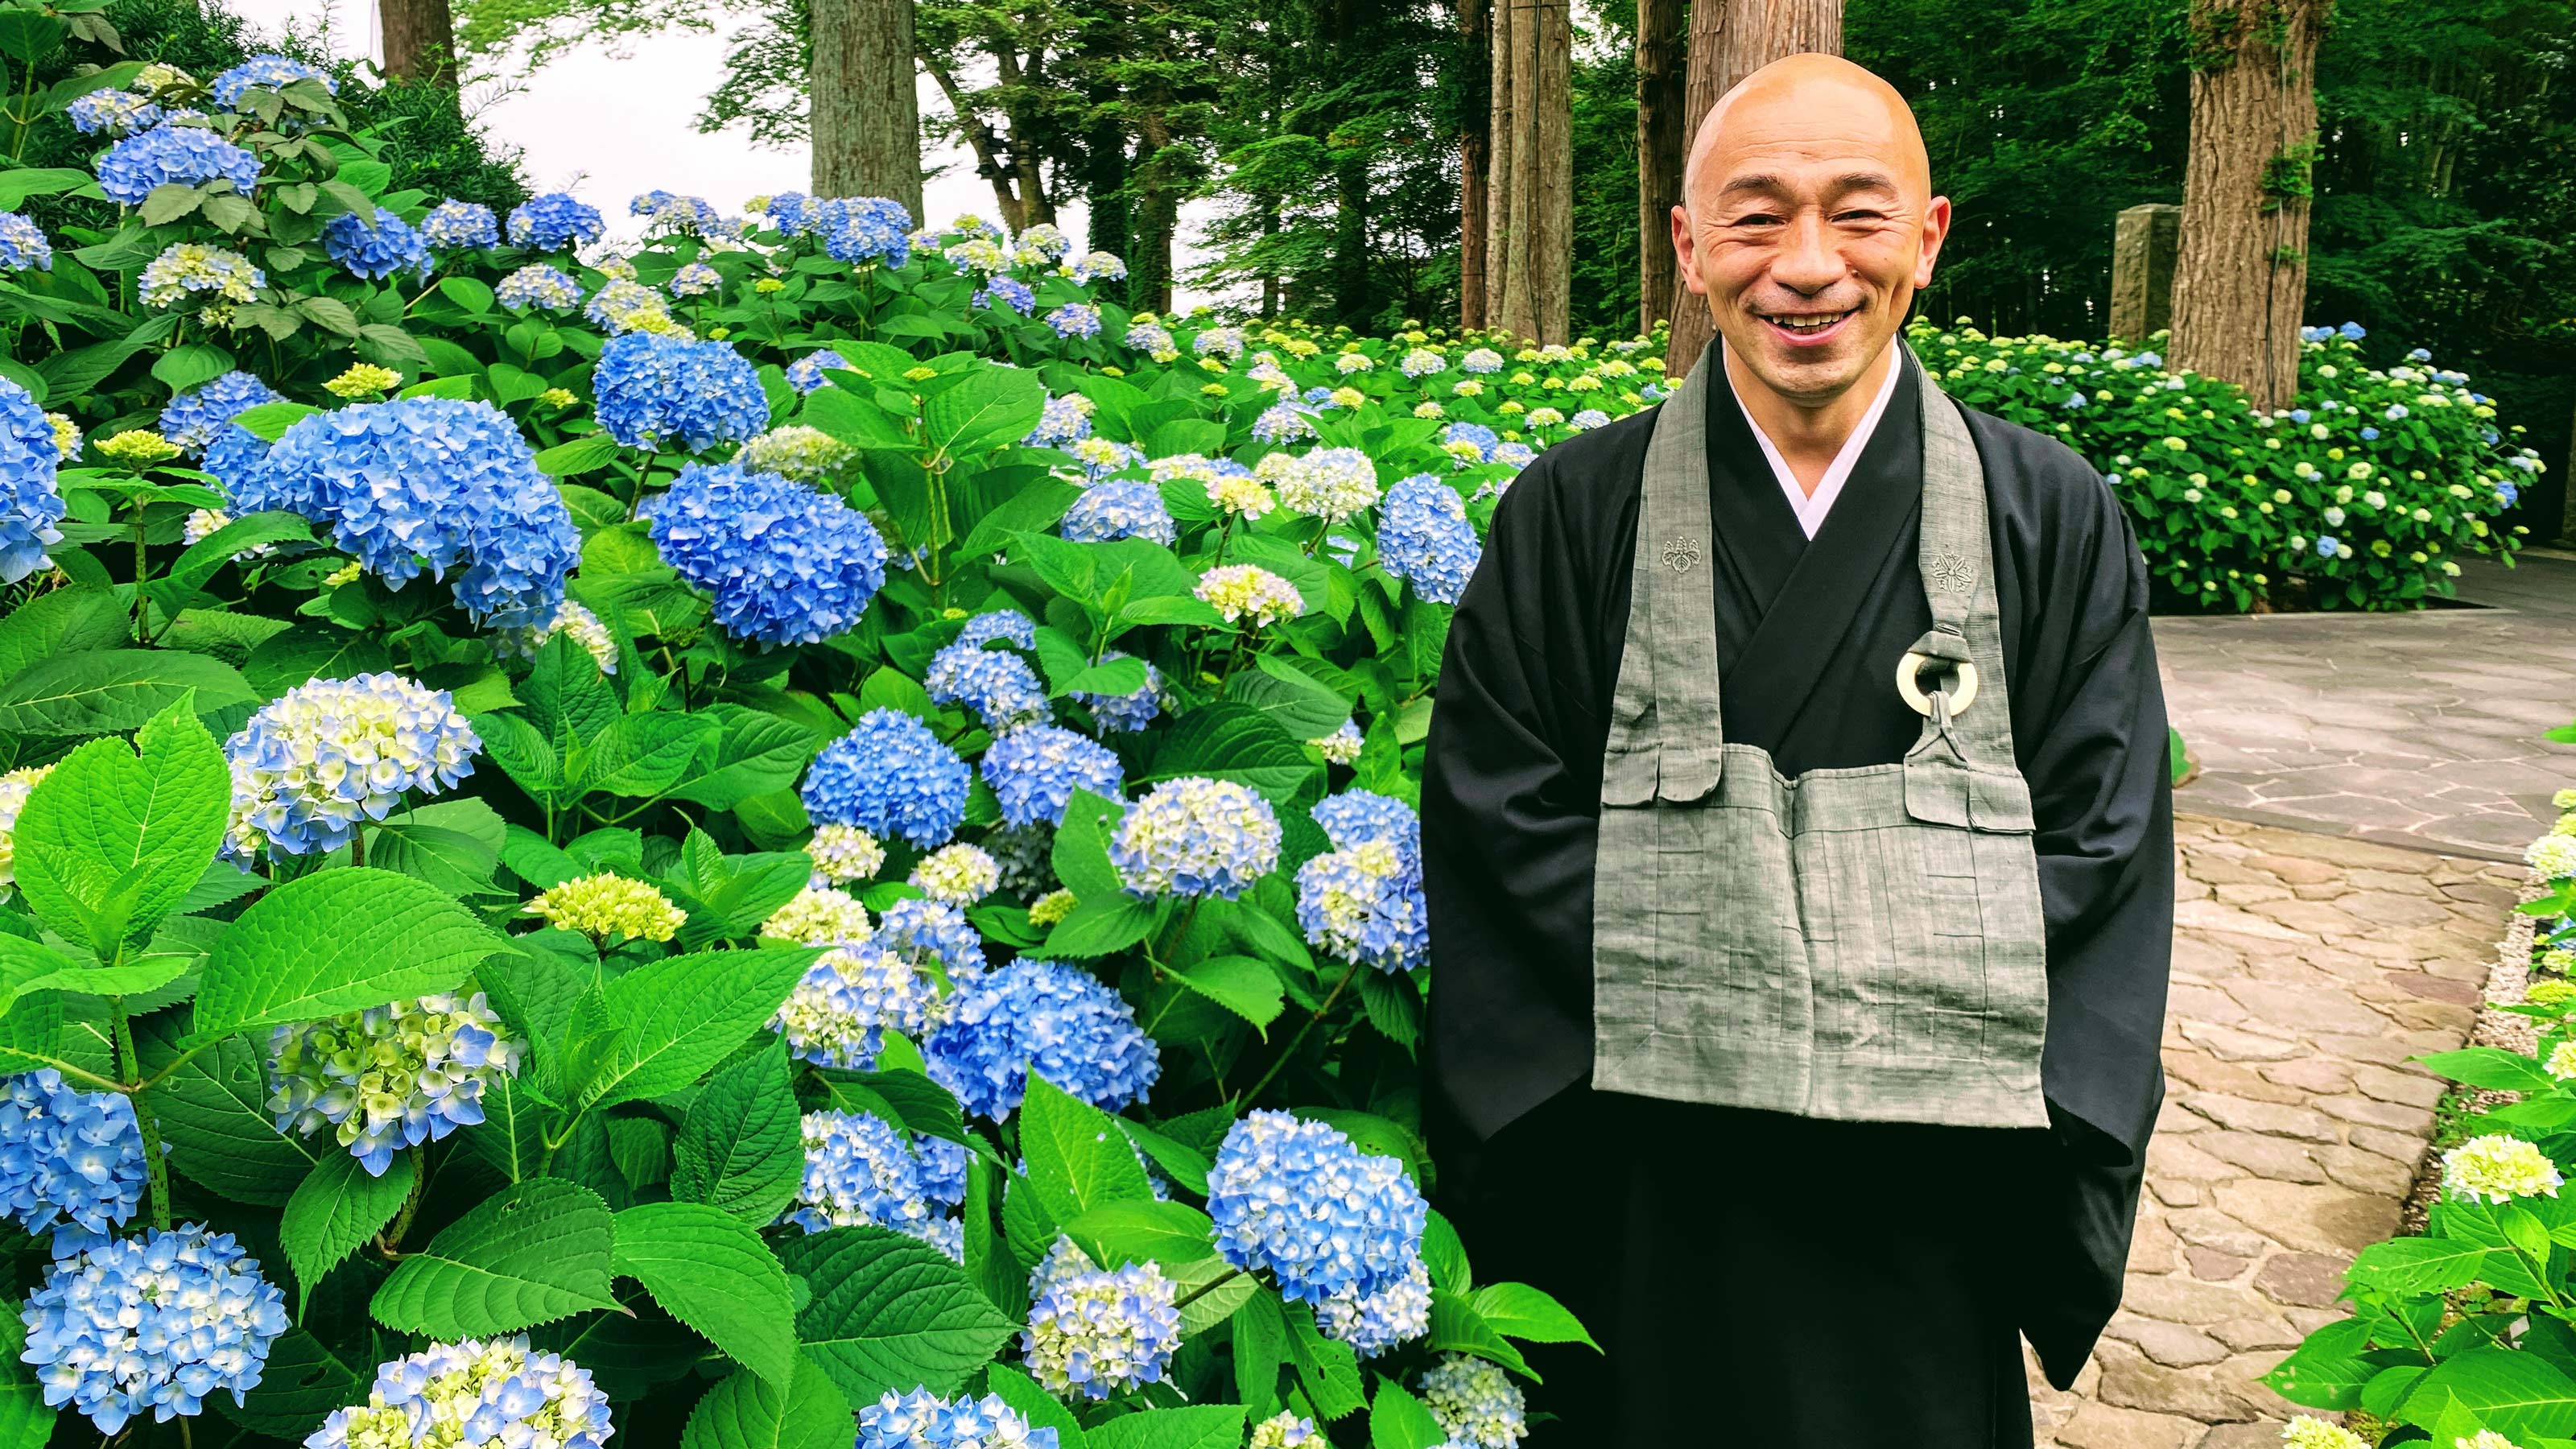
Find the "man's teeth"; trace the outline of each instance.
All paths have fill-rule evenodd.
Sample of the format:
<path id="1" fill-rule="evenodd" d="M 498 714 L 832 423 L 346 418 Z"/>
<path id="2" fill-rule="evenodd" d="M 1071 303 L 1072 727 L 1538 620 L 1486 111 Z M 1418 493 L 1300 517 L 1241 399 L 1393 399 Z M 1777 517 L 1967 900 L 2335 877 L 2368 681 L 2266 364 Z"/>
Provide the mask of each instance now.
<path id="1" fill-rule="evenodd" d="M 1768 318 L 1774 325 L 1793 332 L 1816 332 L 1830 327 L 1849 315 L 1848 311 L 1799 317 L 1774 315 Z"/>

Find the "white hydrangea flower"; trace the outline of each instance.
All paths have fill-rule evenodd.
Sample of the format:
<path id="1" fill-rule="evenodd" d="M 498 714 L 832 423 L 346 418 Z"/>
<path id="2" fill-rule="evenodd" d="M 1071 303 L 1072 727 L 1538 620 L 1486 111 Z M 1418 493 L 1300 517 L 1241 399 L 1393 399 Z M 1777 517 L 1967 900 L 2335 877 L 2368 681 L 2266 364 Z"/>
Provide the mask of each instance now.
<path id="1" fill-rule="evenodd" d="M 869 832 L 851 825 L 827 823 L 817 827 L 805 850 L 814 866 L 815 884 L 844 884 L 872 878 L 885 862 L 885 849 Z"/>
<path id="2" fill-rule="evenodd" d="M 875 931 L 863 903 L 843 891 L 809 886 L 774 913 L 761 927 L 759 935 L 811 945 L 846 945 L 867 942 Z"/>
<path id="3" fill-rule="evenodd" d="M 2443 1154 L 2443 1189 L 2451 1197 L 2500 1205 L 2519 1198 L 2538 1196 L 2556 1197 L 2564 1181 L 2557 1167 L 2536 1144 L 2498 1133 L 2475 1137 Z"/>
<path id="4" fill-rule="evenodd" d="M 962 907 L 973 904 L 999 887 L 1000 869 L 993 856 L 978 846 L 955 842 L 931 852 L 918 861 L 906 881 L 933 899 Z"/>

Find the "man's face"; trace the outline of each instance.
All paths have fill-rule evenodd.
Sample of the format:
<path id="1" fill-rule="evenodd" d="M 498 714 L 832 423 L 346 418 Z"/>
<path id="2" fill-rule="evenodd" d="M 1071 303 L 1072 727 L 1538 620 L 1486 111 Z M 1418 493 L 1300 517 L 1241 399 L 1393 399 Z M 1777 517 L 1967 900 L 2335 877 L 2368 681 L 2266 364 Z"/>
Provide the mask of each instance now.
<path id="1" fill-rule="evenodd" d="M 1931 198 L 1910 121 L 1867 92 L 1831 84 L 1735 97 L 1691 179 L 1690 206 L 1672 209 L 1678 265 L 1690 291 L 1707 296 L 1719 334 L 1761 382 L 1793 402 L 1820 407 L 1852 387 L 1901 325 L 1916 289 L 1928 284 L 1950 213 L 1947 198 Z"/>

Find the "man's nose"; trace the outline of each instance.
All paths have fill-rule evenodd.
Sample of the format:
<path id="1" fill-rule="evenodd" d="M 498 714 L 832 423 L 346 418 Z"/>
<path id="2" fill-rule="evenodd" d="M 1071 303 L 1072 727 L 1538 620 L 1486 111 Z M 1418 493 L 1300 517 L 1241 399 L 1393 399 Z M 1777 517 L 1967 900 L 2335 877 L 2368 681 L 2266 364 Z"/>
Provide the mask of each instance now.
<path id="1" fill-rule="evenodd" d="M 1771 279 L 1803 296 L 1811 297 L 1833 284 L 1846 270 L 1837 251 L 1833 248 L 1831 232 L 1820 215 L 1804 211 L 1794 218 L 1770 267 Z"/>

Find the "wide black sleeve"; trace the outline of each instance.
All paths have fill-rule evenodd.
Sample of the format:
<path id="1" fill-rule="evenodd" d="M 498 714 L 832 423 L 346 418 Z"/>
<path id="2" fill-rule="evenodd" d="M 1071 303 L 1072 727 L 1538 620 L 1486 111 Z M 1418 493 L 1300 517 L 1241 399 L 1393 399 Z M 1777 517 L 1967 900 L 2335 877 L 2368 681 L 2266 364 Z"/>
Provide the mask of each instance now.
<path id="1" fill-rule="evenodd" d="M 1640 416 L 1553 449 L 1523 471 L 1497 509 L 1482 560 L 1452 617 L 1427 744 L 1421 809 L 1431 945 L 1430 1057 L 1434 1087 L 1451 1117 L 1481 1139 L 1590 1073 L 1593 865 L 1607 705 L 1619 659 L 1603 648 L 1605 614 L 1614 607 L 1622 625 L 1645 427 Z"/>

